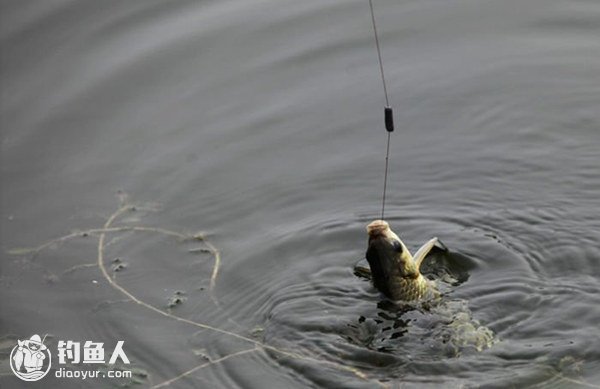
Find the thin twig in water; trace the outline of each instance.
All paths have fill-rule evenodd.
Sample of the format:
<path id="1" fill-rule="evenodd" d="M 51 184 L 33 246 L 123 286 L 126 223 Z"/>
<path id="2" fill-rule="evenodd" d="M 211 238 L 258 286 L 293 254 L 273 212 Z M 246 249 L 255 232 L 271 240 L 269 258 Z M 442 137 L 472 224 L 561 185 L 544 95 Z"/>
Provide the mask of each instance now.
<path id="1" fill-rule="evenodd" d="M 63 271 L 62 275 L 65 275 L 81 269 L 95 267 L 97 266 L 97 263 L 90 263 L 88 264 L 84 264 L 76 265 L 70 268 Z"/>
<path id="2" fill-rule="evenodd" d="M 137 226 L 126 225 L 112 227 L 113 223 L 123 214 L 136 209 L 135 207 L 122 201 L 120 207 L 108 217 L 102 228 L 95 228 L 76 232 L 54 239 L 34 248 L 14 250 L 13 254 L 20 255 L 39 252 L 55 244 L 77 237 L 86 237 L 92 235 L 98 235 L 97 260 L 95 264 L 79 265 L 65 271 L 69 272 L 81 267 L 97 266 L 100 270 L 103 277 L 111 287 L 124 295 L 131 301 L 162 316 L 203 329 L 230 336 L 249 343 L 254 344 L 254 348 L 227 355 L 218 359 L 200 365 L 154 387 L 160 387 L 165 386 L 204 367 L 216 364 L 232 357 L 252 352 L 261 349 L 268 350 L 285 357 L 313 362 L 318 365 L 326 365 L 339 370 L 348 372 L 363 380 L 369 380 L 366 374 L 358 369 L 335 362 L 311 357 L 271 346 L 260 341 L 229 331 L 203 323 L 184 318 L 158 308 L 138 298 L 117 282 L 108 272 L 104 263 L 104 255 L 106 234 L 129 231 L 146 232 L 152 232 L 174 237 L 183 240 L 195 239 L 204 243 L 214 258 L 213 269 L 211 273 L 209 290 L 211 299 L 218 307 L 219 301 L 215 298 L 214 293 L 221 263 L 221 257 L 218 249 L 201 235 L 191 235 L 157 227 Z M 382 387 L 389 387 L 384 383 L 376 380 L 373 382 Z"/>
<path id="3" fill-rule="evenodd" d="M 103 307 L 110 305 L 115 304 L 130 302 L 132 300 L 128 299 L 123 299 L 119 300 L 112 300 L 102 301 L 96 304 L 92 309 L 93 312 L 95 312 L 99 310 Z"/>
<path id="4" fill-rule="evenodd" d="M 205 367 L 213 365 L 227 360 L 233 357 L 238 356 L 252 352 L 256 351 L 259 349 L 256 347 L 244 350 L 236 352 L 208 362 L 204 363 L 193 368 L 173 378 L 156 385 L 152 386 L 151 389 L 159 388 L 171 385 L 172 384 L 180 379 L 185 377 Z"/>
<path id="5" fill-rule="evenodd" d="M 600 388 L 600 385 L 597 385 L 589 383 L 584 381 L 571 378 L 568 377 L 559 372 L 553 371 L 553 375 L 557 378 L 568 382 L 577 384 L 583 386 L 593 388 Z"/>

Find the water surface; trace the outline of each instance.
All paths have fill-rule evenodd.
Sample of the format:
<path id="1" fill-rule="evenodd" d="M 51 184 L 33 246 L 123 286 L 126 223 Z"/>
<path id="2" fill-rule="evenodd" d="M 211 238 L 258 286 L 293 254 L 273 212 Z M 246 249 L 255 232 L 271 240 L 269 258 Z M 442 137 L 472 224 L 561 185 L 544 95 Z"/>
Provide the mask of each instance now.
<path id="1" fill-rule="evenodd" d="M 480 352 L 468 348 L 450 356 L 412 320 L 427 320 L 428 316 L 390 311 L 370 284 L 352 273 L 366 248 L 365 225 L 379 215 L 386 136 L 382 121 L 383 99 L 367 1 L 118 1 L 84 2 L 65 0 L 30 3 L 3 1 L 1 8 L 1 287 L 2 388 L 22 387 L 7 367 L 8 353 L 15 339 L 48 332 L 51 348 L 60 339 L 104 341 L 108 346 L 123 339 L 142 387 L 159 384 L 210 360 L 256 347 L 253 341 L 304 357 L 296 358 L 262 347 L 204 368 L 173 383 L 174 387 L 498 387 L 587 387 L 600 383 L 600 243 L 600 172 L 598 162 L 600 146 L 600 4 L 586 0 L 432 1 L 374 1 L 391 101 L 395 108 L 397 129 L 392 137 L 386 218 L 412 251 L 432 236 L 438 236 L 453 252 L 469 261 L 467 281 L 449 289 L 448 300 L 465 301 L 474 318 L 495 332 L 497 343 Z M 74 231 L 101 227 L 119 205 L 117 191 L 128 193 L 139 209 L 126 212 L 113 225 L 140 225 L 192 234 L 201 231 L 220 251 L 222 260 L 212 300 L 209 293 L 213 259 L 198 241 L 184 241 L 156 232 L 116 232 L 106 235 L 105 263 L 110 274 L 140 300 L 184 318 L 240 334 L 244 339 L 200 328 L 151 311 L 111 287 L 96 265 L 98 234 L 76 237 L 29 255 L 9 255 L 13 248 L 32 247 Z M 105 387 L 118 381 L 45 379 L 45 385 Z M 181 304 L 169 305 L 182 292 Z M 408 331 L 389 331 L 395 325 Z"/>

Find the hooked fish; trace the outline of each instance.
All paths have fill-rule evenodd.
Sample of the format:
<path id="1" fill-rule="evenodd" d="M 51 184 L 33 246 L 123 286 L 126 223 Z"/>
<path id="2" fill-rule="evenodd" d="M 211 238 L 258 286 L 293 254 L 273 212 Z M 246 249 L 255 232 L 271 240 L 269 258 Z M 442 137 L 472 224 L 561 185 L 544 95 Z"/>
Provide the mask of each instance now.
<path id="1" fill-rule="evenodd" d="M 480 324 L 478 320 L 474 319 L 466 301 L 461 299 L 438 299 L 441 295 L 434 281 L 425 278 L 421 273 L 420 269 L 426 257 L 435 249 L 448 250 L 437 238 L 433 238 L 423 245 L 413 256 L 399 237 L 390 228 L 389 224 L 383 220 L 376 220 L 367 225 L 367 230 L 369 238 L 366 256 L 369 268 L 358 263 L 355 267 L 355 274 L 371 279 L 375 287 L 383 294 L 391 300 L 404 302 L 427 301 L 436 300 L 426 311 L 434 318 L 439 318 L 440 325 L 426 328 L 431 332 L 433 339 L 439 339 L 450 355 L 459 355 L 464 348 L 472 347 L 479 351 L 489 347 L 496 341 L 492 330 Z"/>
<path id="2" fill-rule="evenodd" d="M 420 267 L 427 254 L 436 247 L 446 251 L 447 249 L 437 238 L 433 238 L 423 245 L 413 256 L 399 237 L 390 228 L 388 223 L 383 220 L 375 220 L 366 227 L 369 238 L 366 256 L 371 272 L 371 278 L 375 287 L 387 297 L 393 300 L 411 301 L 423 299 L 430 299 L 439 296 L 439 292 L 433 282 L 425 278 L 420 272 Z"/>

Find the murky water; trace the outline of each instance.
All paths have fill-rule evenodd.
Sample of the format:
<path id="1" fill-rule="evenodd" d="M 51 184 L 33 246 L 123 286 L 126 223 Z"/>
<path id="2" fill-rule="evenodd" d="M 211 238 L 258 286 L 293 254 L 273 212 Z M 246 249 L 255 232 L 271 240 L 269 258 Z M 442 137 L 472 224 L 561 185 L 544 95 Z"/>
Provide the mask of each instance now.
<path id="1" fill-rule="evenodd" d="M 83 2 L 67 0 L 30 3 L 4 0 L 1 12 L 1 277 L 1 388 L 23 387 L 8 367 L 8 355 L 17 339 L 45 333 L 51 349 L 62 339 L 105 341 L 108 352 L 121 339 L 136 371 L 134 380 L 44 378 L 36 387 L 104 387 L 139 383 L 140 387 L 158 385 L 196 367 L 214 361 L 171 384 L 175 387 L 501 387 L 597 387 L 600 383 L 600 166 L 600 3 L 586 0 L 432 1 L 375 1 L 391 100 L 396 112 L 397 131 L 393 134 L 386 218 L 412 250 L 436 235 L 453 251 L 455 265 L 467 273 L 465 281 L 448 286 L 447 304 L 463 304 L 478 322 L 494 331 L 496 342 L 481 352 L 469 347 L 450 353 L 437 335 L 444 318 L 423 310 L 403 311 L 387 306 L 369 283 L 352 273 L 366 248 L 365 224 L 378 217 L 386 139 L 382 121 L 383 99 L 367 1 L 117 1 Z M 84 233 L 29 253 L 10 251 L 39 245 L 77 230 L 101 229 L 119 205 L 118 190 L 128 194 L 136 208 L 124 210 L 104 236 L 102 255 L 108 279 L 97 265 L 100 230 Z M 220 252 L 221 264 L 211 287 L 215 258 L 201 241 L 171 234 L 165 230 L 191 236 L 200 231 Z M 171 314 L 166 317 L 143 303 Z"/>

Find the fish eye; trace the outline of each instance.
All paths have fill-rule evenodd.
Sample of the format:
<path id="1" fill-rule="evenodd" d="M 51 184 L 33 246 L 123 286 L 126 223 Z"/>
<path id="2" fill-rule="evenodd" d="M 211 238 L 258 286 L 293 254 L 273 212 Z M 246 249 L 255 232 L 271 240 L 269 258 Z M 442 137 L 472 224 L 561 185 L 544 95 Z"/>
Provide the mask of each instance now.
<path id="1" fill-rule="evenodd" d="M 392 245 L 395 251 L 402 254 L 403 248 L 402 244 L 398 241 L 394 241 L 393 240 Z"/>

